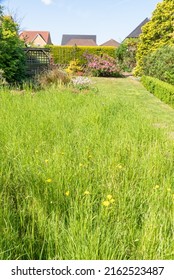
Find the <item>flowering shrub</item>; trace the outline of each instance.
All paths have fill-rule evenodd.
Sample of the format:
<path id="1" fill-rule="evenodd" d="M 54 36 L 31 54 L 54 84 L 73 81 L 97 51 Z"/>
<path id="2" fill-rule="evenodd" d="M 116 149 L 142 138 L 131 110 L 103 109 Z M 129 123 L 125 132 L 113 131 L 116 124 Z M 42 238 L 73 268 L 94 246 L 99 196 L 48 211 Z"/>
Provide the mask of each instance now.
<path id="1" fill-rule="evenodd" d="M 71 81 L 74 87 L 80 90 L 87 89 L 89 89 L 92 84 L 92 81 L 87 77 L 82 77 L 78 76 L 80 77 L 72 78 Z"/>
<path id="2" fill-rule="evenodd" d="M 70 61 L 70 63 L 67 69 L 66 70 L 67 73 L 72 75 L 82 73 L 82 68 L 79 63 L 79 60 L 77 59 L 75 60 Z"/>
<path id="3" fill-rule="evenodd" d="M 101 57 L 96 55 L 85 54 L 85 58 L 87 59 L 87 68 L 91 73 L 94 76 L 113 77 L 117 77 L 121 75 L 120 72 L 120 67 L 116 64 L 116 60 L 113 58 L 105 54 L 102 56 Z"/>

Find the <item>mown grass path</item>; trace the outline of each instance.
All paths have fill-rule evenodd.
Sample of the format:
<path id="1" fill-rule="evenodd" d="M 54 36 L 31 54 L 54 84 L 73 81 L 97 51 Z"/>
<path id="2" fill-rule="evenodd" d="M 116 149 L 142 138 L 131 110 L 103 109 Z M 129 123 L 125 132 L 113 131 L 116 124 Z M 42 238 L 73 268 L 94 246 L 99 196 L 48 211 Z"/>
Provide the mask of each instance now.
<path id="1" fill-rule="evenodd" d="M 126 79 L 120 79 L 116 80 L 110 79 L 109 83 L 111 87 L 112 83 L 114 87 L 110 91 L 111 96 L 116 94 L 120 98 L 127 103 L 130 102 L 134 104 L 134 106 L 138 106 L 142 114 L 144 113 L 145 117 L 151 122 L 154 127 L 161 128 L 170 135 L 172 136 L 174 131 L 174 109 L 162 102 L 147 91 L 135 77 L 130 77 Z M 102 83 L 102 90 L 107 92 L 108 83 L 105 83 L 105 79 L 103 79 Z M 115 90 L 115 89 L 119 89 L 119 92 Z M 121 92 L 124 93 L 120 97 Z"/>
<path id="2" fill-rule="evenodd" d="M 19 95 L 1 91 L 0 96 L 0 195 L 1 201 L 0 230 L 0 259 L 174 259 L 174 141 L 173 137 L 174 125 L 174 110 L 147 92 L 141 84 L 133 78 L 119 79 L 104 79 L 95 79 L 99 93 L 75 94 L 69 89 L 50 89 L 33 95 L 29 93 L 23 95 Z"/>

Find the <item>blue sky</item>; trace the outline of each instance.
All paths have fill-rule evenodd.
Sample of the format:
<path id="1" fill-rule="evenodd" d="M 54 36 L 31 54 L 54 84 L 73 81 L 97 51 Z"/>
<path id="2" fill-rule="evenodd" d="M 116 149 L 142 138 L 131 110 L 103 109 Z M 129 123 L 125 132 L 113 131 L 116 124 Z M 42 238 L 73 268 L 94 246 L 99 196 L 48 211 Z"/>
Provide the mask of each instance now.
<path id="1" fill-rule="evenodd" d="M 17 19 L 21 21 L 20 26 L 22 30 L 37 30 L 50 31 L 53 44 L 60 44 L 61 42 L 62 34 L 84 34 L 97 35 L 97 43 L 101 44 L 112 38 L 120 42 L 147 17 L 150 17 L 157 4 L 158 3 L 163 2 L 159 0 L 3 0 L 3 6 L 5 6 L 5 11 L 11 11 L 9 12 L 16 15 Z"/>

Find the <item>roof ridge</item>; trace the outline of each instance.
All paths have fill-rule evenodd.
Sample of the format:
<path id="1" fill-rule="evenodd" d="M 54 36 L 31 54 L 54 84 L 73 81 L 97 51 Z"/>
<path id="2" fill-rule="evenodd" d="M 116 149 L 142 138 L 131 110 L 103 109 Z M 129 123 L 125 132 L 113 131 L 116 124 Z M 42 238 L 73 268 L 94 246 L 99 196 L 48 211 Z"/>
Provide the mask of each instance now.
<path id="1" fill-rule="evenodd" d="M 145 23 L 146 22 L 150 21 L 149 20 L 149 18 L 147 17 L 133 30 L 126 38 L 132 37 L 130 35 L 134 33 L 138 28 L 142 27 Z"/>

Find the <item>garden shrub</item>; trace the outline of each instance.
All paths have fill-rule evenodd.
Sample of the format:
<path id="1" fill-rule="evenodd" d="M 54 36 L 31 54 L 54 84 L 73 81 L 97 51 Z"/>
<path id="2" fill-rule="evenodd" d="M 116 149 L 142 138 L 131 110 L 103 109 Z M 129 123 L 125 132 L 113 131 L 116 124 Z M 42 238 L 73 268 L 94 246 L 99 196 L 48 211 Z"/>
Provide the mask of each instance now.
<path id="1" fill-rule="evenodd" d="M 159 80 L 159 79 L 152 77 L 146 76 L 142 76 L 141 79 L 142 84 L 146 87 L 146 89 L 156 96 L 164 102 L 174 107 L 174 86 L 165 82 Z"/>
<path id="2" fill-rule="evenodd" d="M 86 64 L 87 61 L 86 60 L 84 56 L 85 53 L 87 53 L 95 55 L 102 55 L 106 54 L 110 56 L 111 57 L 115 58 L 115 47 L 103 46 L 57 46 L 49 45 L 49 49 L 50 47 L 52 58 L 53 56 L 54 63 L 63 66 L 67 66 L 73 60 L 74 60 L 78 59 L 81 66 Z"/>
<path id="3" fill-rule="evenodd" d="M 4 72 L 1 68 L 0 71 L 0 86 L 4 86 L 8 84 L 6 80 L 3 75 L 4 75 Z"/>
<path id="4" fill-rule="evenodd" d="M 70 62 L 69 66 L 65 69 L 67 73 L 71 75 L 75 75 L 75 74 L 77 75 L 81 75 L 83 70 L 81 66 L 80 67 L 80 63 L 78 59 L 74 60 L 70 61 Z"/>
<path id="5" fill-rule="evenodd" d="M 11 16 L 7 16 L 1 15 L 0 18 L 0 67 L 4 72 L 3 76 L 9 84 L 16 83 L 20 83 L 25 76 L 25 56 L 23 48 L 24 46 L 23 42 L 19 39 L 18 32 L 19 27 L 18 26 L 14 21 Z"/>
<path id="6" fill-rule="evenodd" d="M 40 74 L 37 78 L 39 84 L 41 88 L 45 88 L 46 87 L 54 84 L 55 85 L 59 85 L 61 84 L 66 85 L 70 82 L 70 78 L 68 74 L 63 70 L 56 67 L 54 69 L 50 70 L 47 71 L 42 74 Z"/>
<path id="7" fill-rule="evenodd" d="M 169 83 L 174 85 L 174 47 L 166 46 L 165 46 L 148 55 L 144 58 L 143 69 L 143 71 L 144 75 L 149 76 L 155 77 L 161 80 Z"/>
<path id="8" fill-rule="evenodd" d="M 116 62 L 116 61 L 114 58 L 110 57 L 107 55 L 100 56 L 88 54 L 85 55 L 85 56 L 87 60 L 87 68 L 89 71 L 91 75 L 99 77 L 117 77 L 121 76 L 120 72 L 120 68 Z"/>
<path id="9" fill-rule="evenodd" d="M 136 55 L 137 47 L 139 39 L 137 38 L 128 38 L 120 44 L 120 45 L 116 50 L 116 56 L 118 63 L 123 71 L 131 72 L 136 65 Z"/>
<path id="10" fill-rule="evenodd" d="M 142 28 L 142 33 L 139 38 L 140 41 L 138 45 L 136 57 L 137 60 L 137 64 L 135 69 L 134 74 L 138 76 L 142 76 L 143 75 L 144 59 L 145 56 L 153 52 L 162 47 L 167 45 L 174 46 L 174 0 L 163 0 L 162 2 L 158 3 L 155 9 L 149 22 L 145 24 Z"/>

